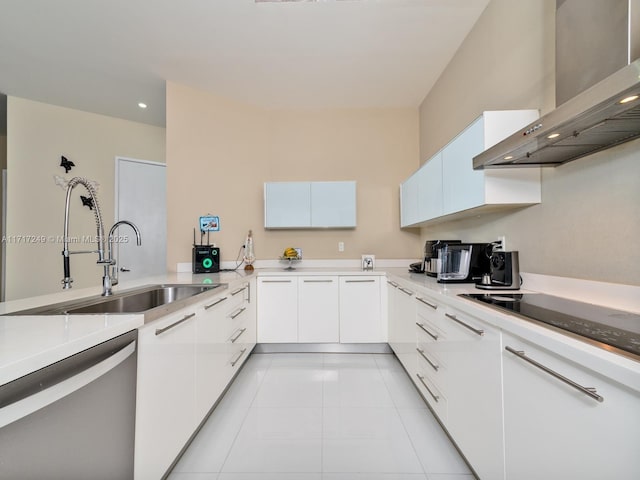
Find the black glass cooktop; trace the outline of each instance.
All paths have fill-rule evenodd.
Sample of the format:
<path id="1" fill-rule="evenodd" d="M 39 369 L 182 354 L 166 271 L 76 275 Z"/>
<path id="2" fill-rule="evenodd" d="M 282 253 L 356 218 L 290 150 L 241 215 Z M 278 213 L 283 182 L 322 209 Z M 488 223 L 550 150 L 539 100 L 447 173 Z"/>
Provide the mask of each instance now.
<path id="1" fill-rule="evenodd" d="M 548 325 L 610 346 L 632 354 L 640 360 L 640 315 L 633 313 L 566 299 L 545 294 L 479 293 L 477 294 L 461 294 L 460 296 L 486 304 L 497 309 Z"/>

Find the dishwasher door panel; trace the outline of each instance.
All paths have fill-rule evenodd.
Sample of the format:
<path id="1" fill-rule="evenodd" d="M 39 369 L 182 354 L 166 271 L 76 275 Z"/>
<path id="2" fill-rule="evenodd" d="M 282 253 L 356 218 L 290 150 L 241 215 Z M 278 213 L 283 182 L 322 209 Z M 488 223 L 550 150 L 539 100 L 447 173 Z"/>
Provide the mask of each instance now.
<path id="1" fill-rule="evenodd" d="M 135 348 L 136 343 L 134 334 L 133 343 L 129 337 L 125 346 L 112 355 L 62 381 L 0 409 L 0 425 L 15 415 L 15 410 L 35 410 L 0 428 L 0 478 L 29 479 L 133 479 L 136 369 L 137 359 Z M 72 385 L 78 382 L 80 386 L 48 404 L 37 397 L 55 398 L 65 384 Z M 98 377 L 87 383 L 81 377 L 91 369 Z M 67 362 L 73 362 L 74 356 L 54 364 L 57 370 Z M 47 367 L 37 374 L 46 373 Z"/>

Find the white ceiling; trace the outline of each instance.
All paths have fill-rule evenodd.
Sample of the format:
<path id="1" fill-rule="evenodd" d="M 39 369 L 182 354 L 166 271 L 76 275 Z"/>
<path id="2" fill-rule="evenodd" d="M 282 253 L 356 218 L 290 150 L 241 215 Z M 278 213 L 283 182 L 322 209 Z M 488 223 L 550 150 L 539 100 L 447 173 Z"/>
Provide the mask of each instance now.
<path id="1" fill-rule="evenodd" d="M 271 108 L 376 107 L 419 106 L 490 0 L 345 0 L 339 1 L 256 3 L 252 0 L 0 0 L 0 89 L 1 93 L 157 125 L 165 125 L 165 79 L 232 98 Z M 141 100 L 150 106 L 144 111 L 136 106 Z"/>

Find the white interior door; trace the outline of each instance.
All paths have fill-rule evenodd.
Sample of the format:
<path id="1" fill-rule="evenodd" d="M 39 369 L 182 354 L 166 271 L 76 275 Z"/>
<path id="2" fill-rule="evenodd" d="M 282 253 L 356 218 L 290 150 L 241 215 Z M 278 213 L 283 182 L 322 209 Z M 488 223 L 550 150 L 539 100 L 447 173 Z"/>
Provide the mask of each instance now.
<path id="1" fill-rule="evenodd" d="M 118 264 L 119 276 L 121 282 L 159 274 L 166 272 L 166 164 L 118 157 L 116 161 L 116 221 L 127 220 L 135 224 L 141 232 L 142 245 L 137 247 L 135 234 L 128 225 L 121 225 L 115 235 L 119 241 L 116 250 Z"/>

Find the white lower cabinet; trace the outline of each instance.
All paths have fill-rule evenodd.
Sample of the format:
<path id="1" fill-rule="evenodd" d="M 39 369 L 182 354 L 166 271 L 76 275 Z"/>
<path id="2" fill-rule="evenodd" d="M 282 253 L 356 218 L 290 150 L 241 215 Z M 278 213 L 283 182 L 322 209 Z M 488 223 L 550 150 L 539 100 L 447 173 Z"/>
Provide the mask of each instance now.
<path id="1" fill-rule="evenodd" d="M 262 277 L 258 278 L 257 292 L 259 305 L 257 338 L 259 343 L 294 343 L 298 341 L 298 284 L 296 276 L 274 276 L 272 277 Z"/>
<path id="2" fill-rule="evenodd" d="M 181 311 L 145 326 L 139 330 L 136 414 L 136 428 L 134 477 L 139 480 L 158 479 L 162 477 L 196 428 L 195 401 L 196 380 L 195 363 L 196 308 Z"/>
<path id="3" fill-rule="evenodd" d="M 508 480 L 563 480 L 567 479 L 598 480 L 604 479 L 633 480 L 640 478 L 640 392 L 611 380 L 604 375 L 584 367 L 567 352 L 554 353 L 515 336 L 505 333 L 503 337 L 504 399 L 504 420 L 506 447 L 506 475 Z M 573 382 L 573 386 L 566 383 L 559 376 Z"/>
<path id="4" fill-rule="evenodd" d="M 339 300 L 340 310 L 340 343 L 379 343 L 387 341 L 387 335 L 386 326 L 383 322 L 381 303 L 382 298 L 380 276 L 342 276 L 340 280 Z"/>
<path id="5" fill-rule="evenodd" d="M 447 306 L 441 318 L 444 332 L 443 345 L 439 353 L 448 370 L 445 379 L 448 415 L 447 428 L 463 453 L 481 479 L 504 479 L 504 447 L 502 422 L 501 331 L 478 318 Z"/>
<path id="6" fill-rule="evenodd" d="M 388 282 L 388 336 L 389 344 L 401 363 L 410 375 L 415 375 L 416 371 L 415 345 L 416 341 L 415 323 L 416 321 L 416 311 L 413 291 L 395 282 Z"/>
<path id="7" fill-rule="evenodd" d="M 136 480 L 150 480 L 162 478 L 196 429 L 207 415 L 255 345 L 256 339 L 256 321 L 255 300 L 250 296 L 256 284 L 254 279 L 222 292 L 218 295 L 143 326 L 139 331 L 135 453 L 134 476 Z"/>
<path id="8" fill-rule="evenodd" d="M 305 343 L 336 343 L 340 341 L 339 313 L 339 281 L 337 276 L 304 276 L 298 278 L 298 342 Z"/>

